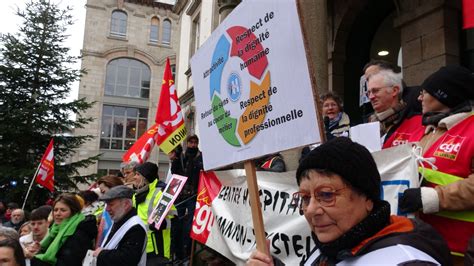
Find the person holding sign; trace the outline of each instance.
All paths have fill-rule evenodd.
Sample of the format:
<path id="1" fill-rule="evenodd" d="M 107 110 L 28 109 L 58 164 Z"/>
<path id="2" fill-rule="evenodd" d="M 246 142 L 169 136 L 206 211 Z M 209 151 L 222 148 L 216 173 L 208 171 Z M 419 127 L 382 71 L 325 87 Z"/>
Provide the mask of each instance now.
<path id="1" fill-rule="evenodd" d="M 137 190 L 133 198 L 134 206 L 137 210 L 138 216 L 140 217 L 144 224 L 148 224 L 148 219 L 162 194 L 162 190 L 166 185 L 158 179 L 158 166 L 154 163 L 146 162 L 135 167 L 135 178 L 134 183 Z M 150 230 L 147 230 L 147 239 L 148 239 L 146 247 L 147 259 L 147 265 L 160 265 L 169 263 L 170 255 L 171 236 L 170 229 L 171 223 L 164 220 L 158 231 L 153 224 L 148 226 Z M 169 213 L 168 218 L 174 217 Z"/>
<path id="2" fill-rule="evenodd" d="M 376 265 L 382 263 L 386 265 L 397 265 L 409 262 L 421 262 L 445 265 L 450 265 L 450 258 L 446 243 L 438 233 L 430 226 L 420 221 L 397 216 L 391 216 L 389 203 L 380 199 L 380 185 L 381 179 L 374 160 L 369 151 L 364 147 L 344 137 L 338 137 L 312 150 L 300 164 L 296 173 L 296 179 L 300 190 L 293 195 L 294 203 L 298 204 L 316 238 L 316 247 L 301 265 L 334 265 L 340 263 L 347 265 Z M 271 265 L 279 263 L 260 251 L 254 251 L 248 260 L 247 265 Z"/>
<path id="3" fill-rule="evenodd" d="M 199 138 L 195 135 L 189 135 L 186 140 L 186 149 L 183 153 L 178 147 L 174 153 L 170 155 L 171 165 L 171 173 L 189 177 L 176 201 L 176 207 L 178 214 L 178 219 L 174 220 L 173 231 L 174 238 L 173 241 L 174 249 L 177 259 L 184 260 L 190 255 L 192 242 L 189 235 L 191 230 L 194 212 L 196 204 L 197 192 L 198 188 L 200 171 L 203 170 L 202 154 L 198 147 L 199 143 Z"/>

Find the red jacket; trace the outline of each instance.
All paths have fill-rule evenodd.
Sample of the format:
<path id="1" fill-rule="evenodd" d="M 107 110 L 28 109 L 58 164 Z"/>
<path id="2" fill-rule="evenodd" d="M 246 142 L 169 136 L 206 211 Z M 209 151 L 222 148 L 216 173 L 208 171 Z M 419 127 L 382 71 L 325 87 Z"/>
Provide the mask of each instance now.
<path id="1" fill-rule="evenodd" d="M 474 154 L 474 115 L 470 115 L 450 128 L 428 147 L 426 147 L 424 154 L 425 158 L 435 158 L 435 163 L 437 171 L 459 177 L 459 180 L 454 182 L 448 182 L 447 177 L 436 183 L 425 180 L 424 185 L 428 186 L 435 187 L 438 192 L 441 210 L 450 210 L 432 214 L 421 214 L 420 217 L 425 221 L 435 227 L 444 237 L 447 240 L 450 250 L 459 253 L 465 253 L 469 238 L 474 235 L 474 221 L 470 221 L 466 215 L 460 219 L 459 216 L 464 211 L 472 211 L 474 196 L 473 177 L 467 178 L 472 174 L 471 170 Z M 458 214 L 457 218 L 451 214 Z M 430 138 L 429 134 L 426 138 Z"/>
<path id="2" fill-rule="evenodd" d="M 409 118 L 405 119 L 395 131 L 385 140 L 382 148 L 384 149 L 392 147 L 419 140 L 423 135 L 425 127 L 421 123 L 422 117 L 421 115 L 416 115 Z"/>

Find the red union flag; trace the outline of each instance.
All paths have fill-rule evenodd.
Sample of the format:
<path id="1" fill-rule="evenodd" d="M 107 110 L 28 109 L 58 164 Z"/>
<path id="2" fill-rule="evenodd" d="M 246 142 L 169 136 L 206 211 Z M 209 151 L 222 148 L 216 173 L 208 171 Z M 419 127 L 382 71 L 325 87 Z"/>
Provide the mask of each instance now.
<path id="1" fill-rule="evenodd" d="M 186 130 L 184 124 L 184 120 L 181 111 L 173 78 L 172 76 L 169 58 L 167 58 L 162 84 L 162 87 L 155 119 L 157 126 L 158 133 L 157 140 L 157 144 L 164 153 L 168 154 L 179 144 L 183 141 L 186 135 Z"/>
<path id="2" fill-rule="evenodd" d="M 41 160 L 39 169 L 37 174 L 35 178 L 36 182 L 46 188 L 52 192 L 54 191 L 54 157 L 53 144 L 53 140 L 52 138 Z"/>
<path id="3" fill-rule="evenodd" d="M 210 233 L 210 230 L 214 222 L 214 216 L 211 208 L 212 202 L 218 195 L 222 187 L 222 185 L 215 173 L 216 172 L 211 171 L 207 172 L 201 171 L 199 181 L 198 194 L 196 202 L 196 206 L 193 219 L 192 229 L 190 233 L 190 237 L 204 244 L 206 244 L 208 238 Z"/>
<path id="4" fill-rule="evenodd" d="M 474 0 L 463 0 L 462 4 L 463 20 L 463 28 L 466 29 L 473 28 L 474 26 Z"/>
<path id="5" fill-rule="evenodd" d="M 154 148 L 158 134 L 157 133 L 157 124 L 155 124 L 145 132 L 123 156 L 122 158 L 124 162 L 135 161 L 141 164 L 147 161 L 153 148 Z"/>

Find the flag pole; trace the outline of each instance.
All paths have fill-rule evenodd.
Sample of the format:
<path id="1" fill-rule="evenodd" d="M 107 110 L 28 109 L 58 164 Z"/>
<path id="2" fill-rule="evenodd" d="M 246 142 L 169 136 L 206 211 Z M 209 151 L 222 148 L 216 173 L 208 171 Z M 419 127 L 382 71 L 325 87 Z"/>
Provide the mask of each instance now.
<path id="1" fill-rule="evenodd" d="M 22 206 L 22 209 L 23 211 L 26 204 L 27 199 L 32 188 L 32 186 L 35 180 L 37 174 L 38 174 L 41 164 L 41 162 L 40 162 L 31 181 L 30 185 L 25 198 Z"/>

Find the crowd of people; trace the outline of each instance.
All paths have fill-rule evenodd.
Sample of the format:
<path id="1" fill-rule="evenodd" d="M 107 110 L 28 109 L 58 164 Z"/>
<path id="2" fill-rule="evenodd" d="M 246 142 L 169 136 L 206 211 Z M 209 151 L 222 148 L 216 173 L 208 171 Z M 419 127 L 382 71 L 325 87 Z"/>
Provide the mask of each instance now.
<path id="1" fill-rule="evenodd" d="M 172 173 L 187 176 L 189 180 L 159 228 L 154 223 L 149 225 L 148 220 L 166 186 L 165 180 L 159 178 L 157 164 L 150 162 L 139 164 L 132 162 L 123 163 L 120 175 L 108 175 L 100 177 L 91 189 L 77 193 L 63 193 L 56 198 L 52 206 L 45 205 L 33 210 L 29 216 L 15 203 L 0 203 L 0 236 L 1 244 L 0 251 L 5 250 L 0 256 L 0 265 L 8 260 L 9 265 L 82 265 L 91 261 L 95 265 L 181 265 L 187 262 L 191 253 L 191 240 L 189 236 L 196 202 L 199 174 L 203 167 L 201 153 L 198 148 L 198 136 L 192 135 L 187 138 L 185 151 L 180 147 L 170 155 Z"/>
<path id="2" fill-rule="evenodd" d="M 304 265 L 333 265 L 339 263 L 346 265 L 362 265 L 382 263 L 389 265 L 472 265 L 474 249 L 474 136 L 473 104 L 474 100 L 474 73 L 460 66 L 444 66 L 432 74 L 418 87 L 407 87 L 394 67 L 385 61 L 371 61 L 364 68 L 364 77 L 367 94 L 373 113 L 365 117 L 366 122 L 380 122 L 381 144 L 384 149 L 407 143 L 414 143 L 421 150 L 422 156 L 432 163 L 421 170 L 424 178 L 421 187 L 406 189 L 399 198 L 399 208 L 404 213 L 416 213 L 416 220 L 397 216 L 390 216 L 387 202 L 380 200 L 380 177 L 373 159 L 365 148 L 347 139 L 350 122 L 344 113 L 338 97 L 324 95 L 322 99 L 326 139 L 331 140 L 324 144 L 304 148 L 296 175 L 299 191 L 295 197 L 316 239 L 316 247 Z M 248 261 L 247 265 L 282 265 L 280 261 L 260 251 L 254 251 Z"/>
<path id="3" fill-rule="evenodd" d="M 474 100 L 474 76 L 469 70 L 459 66 L 446 66 L 433 73 L 418 87 L 407 87 L 394 67 L 384 61 L 371 61 L 364 68 L 368 98 L 373 112 L 365 117 L 366 122 L 380 121 L 381 144 L 384 149 L 407 143 L 416 143 L 422 152 L 422 156 L 432 162 L 423 171 L 423 181 L 420 188 L 406 189 L 399 199 L 399 208 L 405 213 L 416 213 L 416 218 L 390 215 L 390 204 L 381 199 L 381 179 L 372 155 L 365 147 L 351 141 L 348 137 L 351 124 L 349 117 L 344 111 L 341 97 L 331 92 L 321 97 L 326 143 L 303 148 L 296 179 L 299 189 L 293 196 L 315 237 L 316 247 L 302 264 L 306 265 L 373 264 L 383 260 L 390 265 L 462 265 L 472 259 L 474 246 L 474 119 L 472 107 Z M 41 206 L 27 214 L 15 203 L 0 202 L 0 262 L 9 261 L 14 265 L 83 265 L 83 259 L 93 261 L 98 265 L 160 265 L 183 264 L 190 258 L 192 247 L 190 234 L 198 189 L 200 172 L 203 168 L 202 154 L 198 147 L 200 138 L 192 134 L 185 141 L 185 149 L 179 146 L 169 154 L 171 173 L 185 176 L 189 179 L 162 223 L 149 225 L 148 220 L 168 181 L 158 175 L 158 166 L 150 161 L 142 164 L 128 162 L 122 163 L 120 174 L 100 177 L 93 189 L 76 194 L 62 193 L 51 206 Z M 287 171 L 282 155 L 278 153 L 255 159 L 257 170 L 277 172 Z M 254 251 L 248 260 L 247 265 L 282 265 L 281 261 L 264 252 Z"/>

